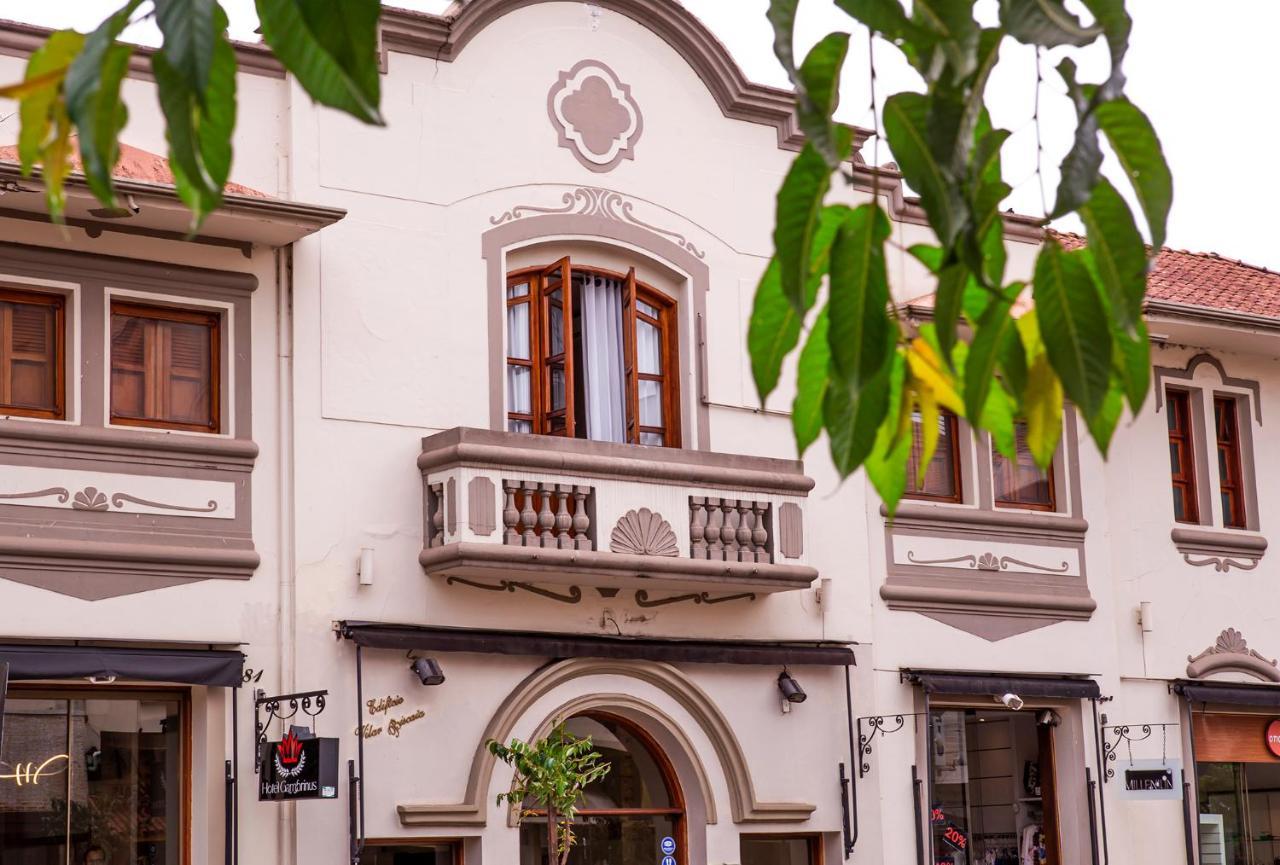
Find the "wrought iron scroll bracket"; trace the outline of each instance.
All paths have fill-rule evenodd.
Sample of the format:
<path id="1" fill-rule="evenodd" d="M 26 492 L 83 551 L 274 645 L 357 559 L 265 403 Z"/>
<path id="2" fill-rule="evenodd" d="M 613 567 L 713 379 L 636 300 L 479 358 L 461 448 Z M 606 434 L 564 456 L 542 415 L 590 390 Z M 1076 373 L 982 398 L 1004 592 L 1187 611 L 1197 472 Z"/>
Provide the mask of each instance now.
<path id="1" fill-rule="evenodd" d="M 906 726 L 906 719 L 924 716 L 927 713 L 898 713 L 878 716 L 865 716 L 857 718 L 858 748 L 858 777 L 863 778 L 870 771 L 874 740 L 900 731 Z"/>
<path id="2" fill-rule="evenodd" d="M 1146 723 L 1144 724 L 1110 725 L 1102 727 L 1105 768 L 1103 779 L 1103 783 L 1110 781 L 1115 775 L 1114 763 L 1118 761 L 1118 750 L 1123 743 L 1131 753 L 1133 744 L 1149 741 L 1156 731 L 1160 731 L 1162 747 L 1162 759 L 1167 759 L 1168 733 L 1170 728 L 1179 728 L 1179 723 Z"/>
<path id="3" fill-rule="evenodd" d="M 324 712 L 328 690 L 311 691 L 273 696 L 268 696 L 259 688 L 255 693 L 254 709 L 255 713 L 255 753 L 254 772 L 258 772 L 267 740 L 269 727 L 272 721 L 286 722 L 297 716 L 299 712 L 308 717 L 314 718 Z"/>

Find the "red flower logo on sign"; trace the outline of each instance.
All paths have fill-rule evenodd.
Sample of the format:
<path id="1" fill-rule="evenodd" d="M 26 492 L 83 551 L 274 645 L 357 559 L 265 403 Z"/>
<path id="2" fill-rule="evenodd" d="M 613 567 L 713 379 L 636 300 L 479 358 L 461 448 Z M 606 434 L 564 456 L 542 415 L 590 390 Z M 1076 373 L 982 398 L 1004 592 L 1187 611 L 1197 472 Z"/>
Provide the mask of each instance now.
<path id="1" fill-rule="evenodd" d="M 278 774 L 287 778 L 295 777 L 301 773 L 306 763 L 306 756 L 303 750 L 303 744 L 291 729 L 286 736 L 276 746 L 276 752 L 274 756 L 275 767 Z"/>

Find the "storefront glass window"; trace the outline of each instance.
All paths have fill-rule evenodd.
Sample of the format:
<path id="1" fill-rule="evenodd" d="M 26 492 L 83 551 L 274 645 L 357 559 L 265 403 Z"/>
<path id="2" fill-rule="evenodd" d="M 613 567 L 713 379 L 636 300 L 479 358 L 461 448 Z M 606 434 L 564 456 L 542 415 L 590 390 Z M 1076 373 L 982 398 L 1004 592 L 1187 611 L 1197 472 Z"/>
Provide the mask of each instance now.
<path id="1" fill-rule="evenodd" d="M 1196 712 L 1193 716 L 1193 734 L 1197 761 L 1198 833 L 1201 865 L 1271 865 L 1280 860 L 1280 759 L 1271 749 L 1271 725 L 1275 719 L 1268 715 L 1240 713 Z"/>
<path id="2" fill-rule="evenodd" d="M 650 865 L 661 860 L 661 840 L 669 837 L 676 841 L 676 861 L 684 865 L 683 810 L 672 770 L 657 749 L 639 729 L 613 716 L 594 715 L 573 717 L 565 723 L 569 732 L 578 737 L 590 737 L 595 748 L 612 768 L 606 777 L 586 790 L 573 830 L 577 841 L 569 860 L 570 865 Z M 547 819 L 534 814 L 522 820 L 520 836 L 520 865 L 546 865 Z"/>
<path id="3" fill-rule="evenodd" d="M 181 700 L 175 697 L 85 699 L 73 694 L 10 692 L 4 706 L 4 731 L 0 762 L 0 837 L 3 841 L 3 865 L 63 865 L 90 862 L 111 865 L 179 865 L 182 860 L 182 833 L 185 792 L 182 774 L 184 736 Z"/>
<path id="4" fill-rule="evenodd" d="M 1037 723 L 1035 714 L 967 709 L 937 711 L 931 714 L 930 742 L 932 768 L 931 805 L 928 816 L 937 865 L 1058 865 L 1057 841 L 1052 728 Z"/>
<path id="5" fill-rule="evenodd" d="M 361 865 L 462 865 L 459 845 L 455 842 L 422 842 L 422 843 L 399 845 L 369 845 L 361 855 Z"/>

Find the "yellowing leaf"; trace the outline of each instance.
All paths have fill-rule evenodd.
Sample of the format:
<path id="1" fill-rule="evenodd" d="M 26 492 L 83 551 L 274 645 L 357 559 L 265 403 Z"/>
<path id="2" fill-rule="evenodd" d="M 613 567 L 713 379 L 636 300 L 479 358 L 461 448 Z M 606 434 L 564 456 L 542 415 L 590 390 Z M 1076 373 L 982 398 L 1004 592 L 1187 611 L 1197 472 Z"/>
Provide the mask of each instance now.
<path id="1" fill-rule="evenodd" d="M 963 400 L 957 390 L 954 375 L 942 361 L 932 345 L 918 337 L 911 342 L 907 355 L 907 360 L 912 374 L 921 389 L 928 388 L 937 402 L 961 417 L 965 414 Z"/>
<path id="2" fill-rule="evenodd" d="M 927 388 L 919 390 L 919 403 L 920 421 L 922 432 L 922 449 L 919 459 L 917 484 L 922 487 L 929 464 L 935 454 L 940 434 L 939 426 L 940 412 L 938 403 L 933 391 Z"/>
<path id="3" fill-rule="evenodd" d="M 1047 470 L 1058 443 L 1062 428 L 1063 388 L 1051 365 L 1040 336 L 1038 320 L 1032 311 L 1019 318 L 1017 323 L 1027 357 L 1027 385 L 1024 401 L 1025 420 L 1027 425 L 1027 444 L 1038 467 Z"/>

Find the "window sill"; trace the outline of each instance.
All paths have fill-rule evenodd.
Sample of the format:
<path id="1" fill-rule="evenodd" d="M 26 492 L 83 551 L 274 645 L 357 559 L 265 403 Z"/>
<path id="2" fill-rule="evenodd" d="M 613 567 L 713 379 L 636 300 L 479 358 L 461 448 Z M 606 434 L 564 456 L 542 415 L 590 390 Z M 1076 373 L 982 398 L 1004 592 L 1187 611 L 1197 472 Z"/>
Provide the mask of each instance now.
<path id="1" fill-rule="evenodd" d="M 1084 550 L 1088 521 L 1067 514 L 906 501 L 901 504 L 893 520 L 886 517 L 886 579 L 879 594 L 890 609 L 916 612 L 992 641 L 1058 622 L 1090 619 L 1096 606 L 1087 585 Z"/>
<path id="2" fill-rule="evenodd" d="M 253 441 L 206 434 L 202 435 L 112 426 L 104 428 L 68 423 L 34 422 L 30 420 L 0 418 L 0 454 L 35 453 L 61 456 L 70 459 L 97 459 L 103 461 L 144 465 L 171 464 L 215 465 L 219 468 L 247 470 L 251 469 L 260 449 Z"/>
<path id="3" fill-rule="evenodd" d="M 1185 563 L 1198 567 L 1213 566 L 1216 572 L 1225 573 L 1234 567 L 1239 570 L 1252 570 L 1256 568 L 1268 545 L 1266 538 L 1254 532 L 1214 527 L 1178 525 L 1171 530 L 1171 538 L 1178 552 L 1182 554 Z"/>

